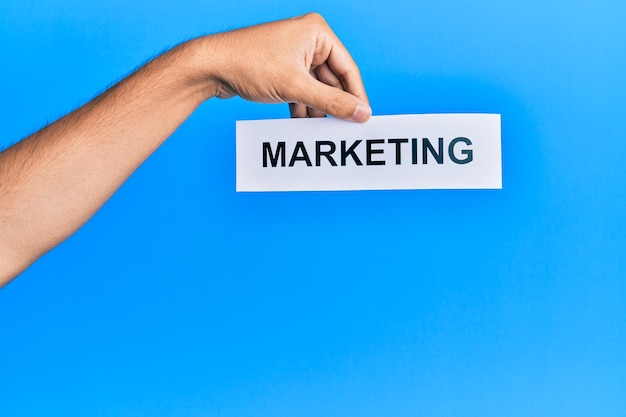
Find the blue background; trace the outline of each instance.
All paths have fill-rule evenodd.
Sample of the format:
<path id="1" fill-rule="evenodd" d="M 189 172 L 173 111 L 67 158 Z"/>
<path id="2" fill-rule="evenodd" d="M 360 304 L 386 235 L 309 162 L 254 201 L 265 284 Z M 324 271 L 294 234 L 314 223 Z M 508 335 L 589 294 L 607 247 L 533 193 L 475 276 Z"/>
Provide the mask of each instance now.
<path id="1" fill-rule="evenodd" d="M 433 416 L 619 416 L 626 412 L 626 209 L 624 120 L 626 113 L 626 5 L 621 1 L 398 1 L 394 2 L 202 1 L 46 1 L 4 0 L 0 3 L 1 105 L 0 146 L 6 146 L 78 106 L 158 52 L 190 37 L 314 11 L 322 13 L 359 63 L 375 114 L 446 112 L 493 112 L 502 114 L 503 191 L 393 191 L 235 194 L 235 120 L 288 117 L 287 105 L 260 105 L 239 100 L 209 100 L 153 155 L 86 226 L 0 292 L 0 415 L 7 416 Z"/>

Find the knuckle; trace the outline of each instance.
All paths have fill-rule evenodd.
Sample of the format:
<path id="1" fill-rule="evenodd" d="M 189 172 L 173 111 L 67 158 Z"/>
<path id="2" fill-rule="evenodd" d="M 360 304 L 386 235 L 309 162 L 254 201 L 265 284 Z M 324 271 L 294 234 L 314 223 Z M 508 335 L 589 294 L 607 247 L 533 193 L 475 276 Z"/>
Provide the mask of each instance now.
<path id="1" fill-rule="evenodd" d="M 327 25 L 326 21 L 320 13 L 316 12 L 310 12 L 303 16 L 307 19 L 319 25 Z"/>

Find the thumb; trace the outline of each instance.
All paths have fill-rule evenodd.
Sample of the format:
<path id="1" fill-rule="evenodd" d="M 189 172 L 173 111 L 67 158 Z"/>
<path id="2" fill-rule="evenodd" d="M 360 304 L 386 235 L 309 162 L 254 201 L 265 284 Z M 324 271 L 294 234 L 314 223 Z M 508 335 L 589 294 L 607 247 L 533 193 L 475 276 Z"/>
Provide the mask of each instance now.
<path id="1" fill-rule="evenodd" d="M 339 88 L 333 87 L 323 83 L 307 75 L 305 83 L 303 83 L 299 93 L 299 102 L 331 116 L 358 122 L 365 122 L 371 117 L 372 111 L 370 107 L 367 103 L 355 96 Z"/>

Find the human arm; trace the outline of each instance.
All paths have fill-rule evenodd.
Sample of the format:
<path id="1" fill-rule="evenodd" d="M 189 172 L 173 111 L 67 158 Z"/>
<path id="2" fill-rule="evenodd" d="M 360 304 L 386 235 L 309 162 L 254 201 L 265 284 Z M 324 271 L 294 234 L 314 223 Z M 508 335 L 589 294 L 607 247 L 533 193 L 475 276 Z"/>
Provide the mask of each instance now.
<path id="1" fill-rule="evenodd" d="M 212 97 L 226 98 L 236 95 L 258 102 L 288 102 L 294 117 L 330 115 L 357 121 L 367 121 L 371 113 L 358 69 L 341 43 L 319 15 L 311 14 L 304 16 L 195 39 L 184 43 L 156 58 L 90 102 L 0 153 L 0 286 L 4 285 L 45 253 L 63 241 L 85 223 L 119 187 L 175 130 L 202 102 Z"/>

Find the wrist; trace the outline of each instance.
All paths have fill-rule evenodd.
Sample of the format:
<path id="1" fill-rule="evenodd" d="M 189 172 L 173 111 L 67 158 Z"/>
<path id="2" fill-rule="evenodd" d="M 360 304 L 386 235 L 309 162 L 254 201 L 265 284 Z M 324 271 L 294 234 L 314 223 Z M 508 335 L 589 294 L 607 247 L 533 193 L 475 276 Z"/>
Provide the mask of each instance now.
<path id="1" fill-rule="evenodd" d="M 190 40 L 182 44 L 177 47 L 180 57 L 178 60 L 180 63 L 179 69 L 183 75 L 182 79 L 186 86 L 196 92 L 199 101 L 202 102 L 214 97 L 221 96 L 220 92 L 223 84 L 219 69 L 220 67 L 218 50 L 214 47 L 213 36 L 205 36 Z"/>

